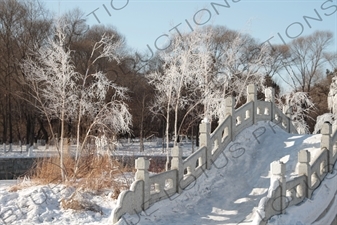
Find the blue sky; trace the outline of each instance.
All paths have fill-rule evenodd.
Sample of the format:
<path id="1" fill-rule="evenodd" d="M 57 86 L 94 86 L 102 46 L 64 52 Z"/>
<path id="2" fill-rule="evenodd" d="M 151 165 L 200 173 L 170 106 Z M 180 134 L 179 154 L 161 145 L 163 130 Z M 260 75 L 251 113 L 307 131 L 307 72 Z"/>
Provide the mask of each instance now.
<path id="1" fill-rule="evenodd" d="M 112 25 L 122 34 L 126 37 L 128 46 L 141 52 L 145 52 L 148 45 L 155 49 L 155 40 L 162 35 L 177 32 L 175 27 L 181 31 L 190 31 L 186 19 L 191 26 L 218 25 L 223 25 L 229 28 L 246 32 L 257 38 L 262 42 L 270 39 L 270 43 L 275 44 L 282 44 L 281 36 L 285 42 L 291 41 L 293 37 L 307 35 L 317 30 L 331 30 L 334 34 L 334 42 L 330 50 L 337 52 L 337 0 L 280 0 L 276 1 L 270 0 L 214 0 L 210 1 L 192 0 L 186 0 L 182 1 L 174 0 L 146 0 L 135 1 L 133 0 L 102 0 L 98 1 L 88 0 L 42 0 L 47 8 L 55 13 L 56 15 L 77 7 L 81 9 L 85 14 L 89 25 L 100 24 Z M 158 39 L 157 44 L 159 47 L 166 41 L 164 36 Z M 202 18 L 199 17 L 203 14 Z"/>

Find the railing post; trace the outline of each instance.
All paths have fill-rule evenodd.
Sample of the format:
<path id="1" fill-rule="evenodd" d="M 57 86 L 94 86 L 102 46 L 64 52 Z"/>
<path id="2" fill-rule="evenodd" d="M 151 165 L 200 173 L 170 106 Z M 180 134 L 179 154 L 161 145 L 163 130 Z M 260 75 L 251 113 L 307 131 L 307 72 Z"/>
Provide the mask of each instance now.
<path id="1" fill-rule="evenodd" d="M 212 149 L 210 136 L 211 132 L 211 124 L 206 120 L 208 119 L 203 119 L 199 126 L 199 130 L 200 134 L 199 136 L 200 146 L 205 146 L 206 148 L 206 168 L 209 169 L 211 168 L 212 160 Z"/>
<path id="2" fill-rule="evenodd" d="M 322 127 L 321 132 L 322 136 L 321 137 L 321 149 L 323 148 L 327 148 L 328 152 L 328 156 L 327 163 L 328 171 L 326 172 L 332 172 L 332 168 L 334 164 L 333 159 L 333 146 L 331 138 L 332 130 L 332 126 L 330 123 L 326 122 L 325 122 Z"/>
<path id="3" fill-rule="evenodd" d="M 265 89 L 265 100 L 266 102 L 270 102 L 271 104 L 271 109 L 270 114 L 272 123 L 274 120 L 274 110 L 275 96 L 275 92 L 274 88 L 270 87 L 269 87 Z"/>
<path id="4" fill-rule="evenodd" d="M 249 84 L 247 88 L 247 103 L 249 102 L 253 102 L 253 122 L 255 125 L 257 121 L 256 119 L 257 115 L 256 117 L 257 110 L 256 108 L 257 94 L 256 85 L 254 84 Z"/>
<path id="5" fill-rule="evenodd" d="M 277 179 L 279 182 L 280 183 L 281 193 L 277 193 L 281 196 L 275 196 L 273 203 L 274 210 L 279 212 L 280 214 L 284 214 L 287 206 L 286 203 L 286 177 L 285 179 L 286 166 L 283 162 L 277 161 L 275 161 L 271 163 L 271 173 L 274 179 Z M 279 209 L 275 208 L 275 205 L 280 207 Z"/>
<path id="6" fill-rule="evenodd" d="M 143 210 L 147 210 L 145 209 L 149 208 L 150 193 L 149 174 L 148 170 L 149 168 L 149 160 L 144 158 L 145 157 L 141 157 L 135 160 L 135 167 L 137 170 L 135 174 L 135 180 L 143 180 L 144 187 L 143 188 L 144 192 L 142 198 L 143 196 L 143 202 L 142 206 Z"/>
<path id="7" fill-rule="evenodd" d="M 291 129 L 290 125 L 291 121 L 292 108 L 288 105 L 284 105 L 282 110 L 285 115 L 286 115 L 287 119 L 287 121 L 285 121 L 287 126 L 287 129 L 288 133 L 291 133 Z"/>
<path id="8" fill-rule="evenodd" d="M 27 156 L 30 157 L 33 155 L 33 146 L 30 146 L 28 149 Z"/>
<path id="9" fill-rule="evenodd" d="M 307 150 L 301 150 L 298 154 L 298 164 L 299 162 L 298 169 L 298 173 L 306 175 L 307 179 L 306 188 L 306 197 L 310 199 L 312 194 L 311 181 L 311 168 L 310 164 L 311 156 L 309 151 Z"/>
<path id="10" fill-rule="evenodd" d="M 182 149 L 179 144 L 178 146 L 174 146 L 172 149 L 171 156 L 172 154 L 171 166 L 171 170 L 176 169 L 177 171 L 177 178 L 176 182 L 177 186 L 176 187 L 176 192 L 181 194 L 182 190 L 180 183 L 182 181 L 183 177 L 184 170 L 183 166 L 182 155 Z"/>
<path id="11" fill-rule="evenodd" d="M 235 134 L 236 123 L 235 112 L 234 107 L 235 101 L 233 96 L 229 97 L 228 96 L 225 100 L 225 114 L 231 116 L 231 120 L 230 125 L 231 123 L 228 133 L 232 136 L 230 137 L 232 141 L 235 139 L 234 133 Z"/>

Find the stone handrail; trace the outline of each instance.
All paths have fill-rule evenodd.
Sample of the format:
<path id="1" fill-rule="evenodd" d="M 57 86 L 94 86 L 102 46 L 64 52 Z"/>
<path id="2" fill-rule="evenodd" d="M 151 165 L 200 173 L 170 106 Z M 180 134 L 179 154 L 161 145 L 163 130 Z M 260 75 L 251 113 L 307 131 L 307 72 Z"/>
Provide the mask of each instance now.
<path id="1" fill-rule="evenodd" d="M 235 110 L 234 107 L 234 97 L 229 97 L 225 99 L 225 118 L 221 119 L 217 128 L 211 134 L 211 124 L 207 121 L 202 121 L 199 127 L 199 132 L 200 148 L 194 153 L 184 160 L 182 158 L 182 150 L 179 146 L 175 146 L 172 150 L 171 170 L 166 172 L 150 176 L 148 170 L 149 161 L 143 157 L 136 160 L 136 168 L 135 181 L 130 190 L 122 192 L 119 196 L 117 206 L 113 212 L 113 223 L 118 222 L 125 213 L 134 214 L 148 209 L 150 205 L 162 199 L 168 198 L 176 193 L 180 193 L 189 185 L 194 182 L 206 169 L 210 169 L 217 158 L 224 150 L 229 143 L 244 129 L 262 120 L 269 121 L 273 121 L 288 132 L 296 132 L 289 118 L 276 108 L 274 101 L 274 92 L 271 87 L 265 90 L 266 102 L 261 101 L 257 101 L 257 92 L 255 84 L 247 86 L 247 103 Z M 282 125 L 282 121 L 286 121 L 286 126 Z M 144 181 L 139 184 L 139 180 Z"/>
<path id="2" fill-rule="evenodd" d="M 232 135 L 230 131 L 231 130 L 231 126 L 232 120 L 231 116 L 228 116 L 216 129 L 211 135 L 210 137 L 210 141 L 212 144 L 212 148 L 211 152 L 213 163 L 216 159 L 221 153 L 225 146 L 226 147 L 232 140 Z"/>
<path id="3" fill-rule="evenodd" d="M 275 115 L 274 122 L 278 124 L 282 129 L 290 133 L 298 133 L 295 131 L 296 129 L 292 123 L 290 118 L 284 115 L 284 114 L 281 110 L 276 107 L 275 108 Z M 285 112 L 286 110 L 284 109 L 283 111 Z"/>
<path id="4" fill-rule="evenodd" d="M 119 195 L 117 205 L 119 206 L 115 208 L 115 209 L 113 213 L 113 223 L 116 223 L 125 213 L 134 214 L 142 211 L 144 207 L 143 201 L 141 204 L 132 204 L 135 202 L 139 202 L 138 198 L 142 197 L 143 195 L 144 190 L 143 189 L 144 185 L 144 181 L 142 180 L 135 180 L 131 185 L 130 190 L 124 191 Z M 118 217 L 118 220 L 114 219 Z"/>
<path id="5" fill-rule="evenodd" d="M 149 203 L 150 205 L 156 202 L 169 197 L 176 193 L 176 187 L 177 183 L 176 176 L 176 171 L 174 170 L 170 170 L 159 174 L 152 175 L 154 176 L 149 177 L 150 189 L 150 196 Z"/>
<path id="6" fill-rule="evenodd" d="M 179 182 L 179 186 L 183 189 L 184 189 L 190 184 L 196 180 L 206 169 L 206 162 L 203 160 L 206 159 L 206 148 L 202 147 L 183 161 L 183 169 L 184 173 L 182 178 Z"/>
<path id="7" fill-rule="evenodd" d="M 337 161 L 337 130 L 334 130 L 333 135 L 330 135 L 330 138 L 326 137 L 326 139 L 331 140 L 329 144 L 329 148 L 327 148 L 332 150 L 330 151 L 329 152 L 329 164 L 332 165 L 332 163 Z M 330 132 L 331 133 L 330 131 L 331 127 L 329 128 L 325 128 L 329 130 L 324 132 L 326 132 L 326 133 Z"/>
<path id="8" fill-rule="evenodd" d="M 324 178 L 326 174 L 327 166 L 328 155 L 328 151 L 326 148 L 322 148 L 320 153 L 311 163 L 310 161 L 311 167 L 311 187 L 313 190 L 316 189 Z"/>
<path id="9" fill-rule="evenodd" d="M 286 182 L 286 207 L 291 207 L 289 206 L 295 205 L 301 202 L 305 199 L 307 195 L 306 193 L 307 177 L 304 175 L 300 175 Z"/>
<path id="10" fill-rule="evenodd" d="M 271 108 L 273 108 L 273 104 L 270 102 L 261 101 L 257 101 L 257 114 L 256 112 L 257 119 L 258 121 L 269 120 L 274 119 L 270 117 L 274 114 L 273 113 L 274 109 Z"/>
<path id="11" fill-rule="evenodd" d="M 234 118 L 236 119 L 235 136 L 242 131 L 242 130 L 251 126 L 254 124 L 254 118 L 253 111 L 254 103 L 252 102 L 248 102 L 250 103 L 247 103 L 236 110 L 235 109 L 235 114 Z"/>
<path id="12" fill-rule="evenodd" d="M 322 135 L 321 140 L 321 149 L 314 159 L 312 158 L 308 150 L 301 150 L 298 154 L 298 175 L 286 182 L 285 175 L 285 169 L 286 165 L 281 162 L 276 162 L 271 163 L 271 185 L 269 189 L 272 194 L 265 197 L 260 200 L 259 206 L 255 213 L 255 219 L 253 224 L 258 224 L 262 225 L 267 224 L 267 222 L 272 216 L 285 213 L 286 208 L 301 203 L 306 198 L 311 198 L 314 190 L 319 187 L 325 177 L 329 172 L 333 172 L 333 167 L 337 160 L 337 153 L 336 149 L 337 143 L 337 130 L 333 134 L 332 131 L 331 124 L 325 123 L 321 131 Z M 277 190 L 282 190 L 277 192 L 272 190 L 276 187 L 272 185 L 275 180 L 278 180 Z"/>

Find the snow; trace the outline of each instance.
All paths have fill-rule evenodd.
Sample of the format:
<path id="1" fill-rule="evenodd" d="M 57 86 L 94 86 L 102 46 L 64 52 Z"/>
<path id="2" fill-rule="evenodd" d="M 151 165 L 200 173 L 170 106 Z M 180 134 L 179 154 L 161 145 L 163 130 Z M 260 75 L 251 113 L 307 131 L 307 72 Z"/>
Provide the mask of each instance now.
<path id="1" fill-rule="evenodd" d="M 316 122 L 313 133 L 315 134 L 320 133 L 324 123 L 329 122 L 330 124 L 334 124 L 335 117 L 334 114 L 330 113 L 326 113 L 321 115 L 316 118 Z"/>
<path id="2" fill-rule="evenodd" d="M 270 185 L 270 163 L 279 159 L 286 163 L 286 177 L 288 181 L 295 174 L 298 150 L 308 149 L 313 157 L 320 149 L 320 134 L 312 135 L 290 135 L 271 123 L 259 122 L 259 123 L 241 132 L 227 147 L 224 152 L 214 163 L 211 170 L 207 170 L 193 183 L 180 194 L 176 194 L 168 199 L 158 202 L 145 211 L 137 215 L 124 215 L 118 224 L 122 225 L 131 224 L 169 224 L 251 224 L 261 198 L 267 196 Z M 82 197 L 100 208 L 102 213 L 91 211 L 83 211 L 65 210 L 60 205 L 61 199 L 67 198 L 73 193 L 74 189 L 60 185 L 34 185 L 27 181 L 27 187 L 17 191 L 10 191 L 9 185 L 15 181 L 0 181 L 0 225 L 5 218 L 7 224 L 110 224 L 111 213 L 116 206 L 117 201 L 110 198 L 110 194 L 106 192 L 98 195 L 88 192 L 81 193 Z M 286 214 L 272 217 L 270 221 L 272 225 L 289 224 L 311 224 L 320 216 L 313 213 L 318 207 L 322 209 L 326 207 L 337 192 L 337 165 L 334 174 L 330 174 L 315 192 L 311 200 L 307 200 L 299 206 L 293 206 L 286 209 Z M 329 212 L 322 219 L 320 224 L 328 224 L 334 214 Z M 337 196 L 331 207 L 337 207 Z M 189 144 L 185 144 L 186 149 Z"/>
<path id="3" fill-rule="evenodd" d="M 42 185 L 27 187 L 21 190 L 14 192 L 10 192 L 8 188 L 0 188 L 0 201 L 1 205 L 0 210 L 0 224 L 23 224 L 27 225 L 34 224 L 100 224 L 108 224 L 108 220 L 112 209 L 115 208 L 116 201 L 106 196 L 95 196 L 90 193 L 84 193 L 86 199 L 99 205 L 102 210 L 102 216 L 100 213 L 89 211 L 76 212 L 72 210 L 63 210 L 60 206 L 60 199 L 68 197 L 75 191 L 71 188 L 60 185 L 53 184 L 51 185 Z"/>
<path id="4" fill-rule="evenodd" d="M 196 182 L 191 184 L 181 195 L 177 194 L 168 199 L 159 202 L 152 206 L 147 210 L 137 215 L 126 215 L 120 220 L 119 225 L 132 224 L 224 224 L 251 224 L 255 215 L 252 213 L 256 210 L 261 198 L 266 196 L 270 183 L 270 177 L 269 170 L 271 162 L 283 158 L 282 161 L 286 162 L 286 178 L 290 179 L 296 168 L 298 151 L 304 149 L 308 149 L 312 154 L 320 149 L 320 135 L 292 135 L 287 133 L 270 123 L 259 123 L 240 133 L 234 142 L 228 145 L 223 154 L 215 161 L 212 170 L 206 171 Z M 262 135 L 261 131 L 263 126 L 265 130 Z M 236 155 L 237 151 L 244 154 Z M 291 141 L 292 145 L 286 144 Z"/>
<path id="5" fill-rule="evenodd" d="M 268 194 L 267 197 L 270 198 L 272 197 L 272 192 L 277 189 L 277 188 L 279 185 L 280 184 L 278 179 L 274 178 L 271 178 L 270 181 L 270 186 L 268 190 Z"/>
<path id="6" fill-rule="evenodd" d="M 311 224 L 316 225 L 331 224 L 333 220 L 337 214 L 336 210 L 337 208 L 337 164 L 336 164 L 333 171 L 333 174 L 328 174 L 318 189 L 313 193 L 312 199 L 306 199 L 305 202 L 297 206 L 290 207 L 286 209 L 286 214 L 278 215 L 271 218 L 269 222 L 270 225 L 281 225 L 285 224 L 290 225 L 300 225 Z M 327 214 L 320 220 L 316 221 L 320 214 L 324 212 L 322 211 L 327 208 L 331 201 L 330 209 Z"/>
<path id="7" fill-rule="evenodd" d="M 0 183 L 0 188 L 2 188 L 14 185 L 18 183 L 16 180 L 1 180 Z"/>

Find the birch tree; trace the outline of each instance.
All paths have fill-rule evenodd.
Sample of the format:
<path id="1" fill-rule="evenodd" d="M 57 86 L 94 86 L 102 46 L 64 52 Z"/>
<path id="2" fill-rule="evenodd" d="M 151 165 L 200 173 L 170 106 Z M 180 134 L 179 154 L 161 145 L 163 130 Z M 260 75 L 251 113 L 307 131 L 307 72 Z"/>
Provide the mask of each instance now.
<path id="1" fill-rule="evenodd" d="M 23 62 L 22 67 L 26 77 L 27 82 L 31 86 L 35 100 L 39 103 L 37 107 L 47 118 L 52 136 L 55 135 L 52 128 L 51 121 L 53 118 L 57 118 L 61 121 L 60 142 L 58 148 L 60 156 L 60 164 L 62 180 L 64 181 L 66 177 L 63 159 L 64 159 L 63 143 L 64 139 L 64 127 L 66 118 L 73 115 L 75 113 L 76 105 L 76 88 L 77 74 L 74 69 L 71 58 L 71 51 L 64 49 L 64 42 L 66 37 L 62 29 L 61 25 L 56 27 L 54 39 L 50 38 L 47 45 L 42 47 L 34 54 Z"/>
<path id="2" fill-rule="evenodd" d="M 299 92 L 293 91 L 295 92 L 290 92 L 282 96 L 282 97 L 283 98 L 278 100 L 278 107 L 282 109 L 285 114 L 290 118 L 298 133 L 301 134 L 309 133 L 309 128 L 307 124 L 307 119 L 313 119 L 307 115 L 312 111 L 315 110 L 315 106 L 310 97 L 306 92 Z"/>
<path id="3" fill-rule="evenodd" d="M 212 60 L 211 62 L 209 72 L 205 80 L 206 81 L 200 84 L 208 84 L 204 87 L 205 93 L 203 102 L 205 110 L 205 114 L 209 119 L 216 118 L 222 118 L 226 115 L 222 115 L 224 103 L 224 101 L 227 96 L 234 95 L 236 100 L 235 107 L 241 104 L 243 98 L 246 97 L 246 89 L 247 85 L 253 83 L 257 85 L 260 90 L 264 87 L 264 77 L 267 71 L 268 65 L 272 64 L 272 59 L 270 56 L 270 47 L 267 43 L 260 44 L 248 34 L 238 31 L 230 30 L 221 26 L 216 27 L 207 27 L 201 31 L 211 34 L 210 38 L 202 43 L 211 55 Z"/>
<path id="4" fill-rule="evenodd" d="M 119 62 L 119 57 L 116 53 L 121 44 L 119 41 L 115 42 L 113 35 L 109 36 L 103 34 L 102 38 L 94 44 L 87 60 L 86 65 L 85 73 L 79 75 L 79 85 L 77 86 L 78 100 L 77 110 L 75 114 L 77 118 L 76 152 L 75 159 L 78 161 L 79 154 L 83 147 L 90 133 L 95 126 L 105 126 L 105 129 L 111 130 L 115 133 L 124 132 L 128 132 L 131 121 L 131 116 L 127 109 L 126 104 L 122 101 L 127 99 L 126 90 L 128 89 L 118 86 L 108 79 L 106 75 L 100 71 L 95 72 L 95 66 L 101 60 L 107 59 L 110 61 L 114 60 Z M 81 137 L 80 126 L 84 116 L 92 120 L 92 122 L 86 132 L 82 145 L 80 145 L 80 135 Z M 114 91 L 110 100 L 106 99 L 109 91 Z M 118 118 L 119 112 L 122 117 Z M 101 122 L 106 121 L 105 125 Z"/>
<path id="5" fill-rule="evenodd" d="M 25 73 L 27 84 L 32 88 L 34 97 L 38 103 L 38 108 L 46 117 L 49 123 L 51 133 L 53 134 L 53 129 L 51 125 L 51 119 L 56 118 L 60 119 L 61 123 L 60 145 L 59 148 L 62 180 L 66 179 L 63 161 L 63 149 L 64 127 L 66 118 L 71 118 L 75 120 L 77 129 L 76 136 L 76 151 L 75 155 L 76 165 L 74 169 L 78 173 L 80 154 L 84 147 L 87 140 L 93 129 L 109 130 L 115 133 L 124 132 L 128 132 L 131 121 L 131 115 L 124 100 L 127 99 L 126 88 L 120 87 L 110 81 L 102 71 L 97 71 L 93 68 L 100 59 L 119 60 L 116 50 L 120 43 L 115 43 L 113 37 L 103 35 L 100 41 L 94 44 L 89 58 L 87 64 L 85 75 L 75 71 L 75 67 L 72 58 L 73 52 L 66 47 L 67 35 L 66 37 L 67 24 L 62 23 L 59 19 L 55 29 L 55 36 L 49 39 L 47 45 L 41 48 L 22 63 L 22 67 Z M 82 136 L 80 127 L 82 123 L 83 117 L 89 122 L 82 141 L 80 140 L 81 134 Z M 108 91 L 113 94 L 108 95 Z M 106 96 L 111 96 L 108 100 Z"/>
<path id="6" fill-rule="evenodd" d="M 178 137 L 180 133 L 181 125 L 186 117 L 196 106 L 200 104 L 204 92 L 200 89 L 204 87 L 198 82 L 203 81 L 209 71 L 209 66 L 211 59 L 210 54 L 208 54 L 207 49 L 203 48 L 202 41 L 205 41 L 204 33 L 200 32 L 194 32 L 196 33 L 184 34 L 183 38 L 177 35 L 172 37 L 170 41 L 169 48 L 165 51 L 159 53 L 160 59 L 163 63 L 160 70 L 149 74 L 147 77 L 156 90 L 156 96 L 153 108 L 156 114 L 161 114 L 166 120 L 166 131 L 165 129 L 167 158 L 166 169 L 168 169 L 169 155 L 169 137 L 170 115 L 172 111 L 174 114 L 174 145 L 176 146 L 178 142 Z M 183 109 L 187 109 L 179 126 L 178 122 L 179 118 L 179 114 Z"/>
<path id="7" fill-rule="evenodd" d="M 178 117 L 178 113 L 185 109 L 187 114 L 183 115 L 183 121 L 188 114 L 198 106 L 203 106 L 205 112 L 200 116 L 206 118 L 210 121 L 214 118 L 223 118 L 223 104 L 226 97 L 233 94 L 236 96 L 236 104 L 239 104 L 241 99 L 246 96 L 246 86 L 251 83 L 255 83 L 262 88 L 264 84 L 265 65 L 271 63 L 270 48 L 267 44 L 259 44 L 252 38 L 249 35 L 219 27 L 207 27 L 203 29 L 196 29 L 192 32 L 177 36 L 171 38 L 170 45 L 166 51 L 158 52 L 159 57 L 162 64 L 159 70 L 148 75 L 149 80 L 154 86 L 157 91 L 157 98 L 155 101 L 155 112 L 161 112 L 166 120 L 166 145 L 168 149 L 169 135 L 170 113 L 174 111 L 174 128 L 175 144 L 177 143 L 176 139 L 179 134 Z"/>
<path id="8" fill-rule="evenodd" d="M 161 112 L 166 120 L 166 147 L 169 148 L 169 136 L 170 114 L 173 110 L 174 114 L 174 145 L 177 145 L 177 140 L 179 133 L 179 126 L 178 122 L 179 116 L 179 111 L 188 107 L 195 106 L 197 103 L 201 103 L 200 98 L 203 92 L 201 91 L 202 87 L 199 82 L 204 82 L 205 75 L 209 72 L 211 57 L 203 47 L 202 42 L 205 41 L 205 35 L 200 32 L 189 34 L 185 34 L 182 39 L 179 35 L 171 37 L 170 46 L 166 51 L 159 53 L 159 56 L 163 63 L 161 67 L 161 71 L 157 71 L 148 75 L 149 82 L 154 86 L 157 92 L 154 108 L 155 108 L 157 113 Z"/>

